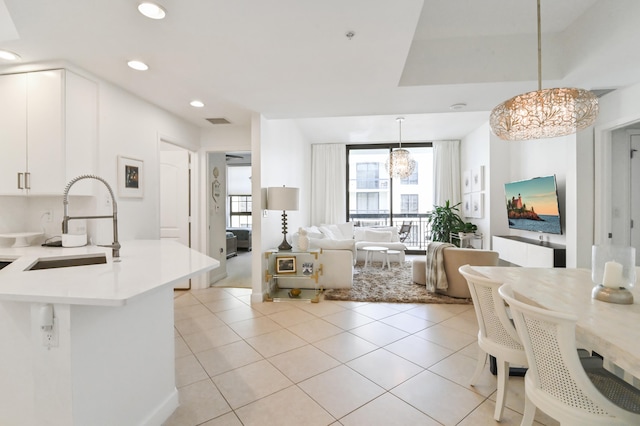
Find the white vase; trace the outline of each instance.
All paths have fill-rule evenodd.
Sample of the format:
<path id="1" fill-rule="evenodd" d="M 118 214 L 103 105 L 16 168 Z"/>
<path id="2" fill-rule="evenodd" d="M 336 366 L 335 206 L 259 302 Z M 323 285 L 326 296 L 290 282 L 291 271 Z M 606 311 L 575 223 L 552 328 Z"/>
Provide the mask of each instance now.
<path id="1" fill-rule="evenodd" d="M 307 231 L 301 228 L 300 228 L 298 232 L 298 247 L 300 251 L 307 251 L 309 247 L 309 238 L 307 234 Z"/>

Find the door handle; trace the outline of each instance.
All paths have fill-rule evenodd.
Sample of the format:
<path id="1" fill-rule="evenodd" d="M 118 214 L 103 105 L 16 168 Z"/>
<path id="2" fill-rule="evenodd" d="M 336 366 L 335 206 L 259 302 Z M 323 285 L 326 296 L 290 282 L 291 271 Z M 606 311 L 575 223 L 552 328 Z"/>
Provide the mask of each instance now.
<path id="1" fill-rule="evenodd" d="M 17 174 L 17 185 L 18 189 L 24 189 L 22 181 L 23 173 L 19 172 Z"/>
<path id="2" fill-rule="evenodd" d="M 25 188 L 27 189 L 31 189 L 30 186 L 30 172 L 25 172 Z"/>

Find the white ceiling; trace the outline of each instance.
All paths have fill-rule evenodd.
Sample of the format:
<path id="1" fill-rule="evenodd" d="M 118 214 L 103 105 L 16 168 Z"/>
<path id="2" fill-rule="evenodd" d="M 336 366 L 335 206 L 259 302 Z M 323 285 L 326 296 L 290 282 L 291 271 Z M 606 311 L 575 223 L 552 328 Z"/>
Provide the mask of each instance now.
<path id="1" fill-rule="evenodd" d="M 403 140 L 453 139 L 462 137 L 488 119 L 488 110 L 513 95 L 537 89 L 536 0 L 158 0 L 167 9 L 167 18 L 158 22 L 139 15 L 136 0 L 0 0 L 0 48 L 14 51 L 23 57 L 18 67 L 0 62 L 0 73 L 32 69 L 47 63 L 67 62 L 80 67 L 202 127 L 212 128 L 205 118 L 224 117 L 235 125 L 249 125 L 252 111 L 270 118 L 299 118 L 302 130 L 315 142 L 397 140 L 396 116 L 404 115 Z M 574 86 L 590 89 L 620 88 L 640 81 L 640 51 L 635 44 L 640 37 L 640 27 L 635 20 L 640 14 L 640 3 L 636 0 L 542 0 L 543 53 L 543 87 Z M 145 61 L 151 68 L 145 72 L 133 71 L 125 65 L 131 58 Z M 207 105 L 199 110 L 188 105 L 192 99 L 200 99 Z M 468 104 L 464 111 L 450 112 L 449 106 L 456 103 Z M 351 40 L 344 35 L 350 30 L 356 33 Z"/>

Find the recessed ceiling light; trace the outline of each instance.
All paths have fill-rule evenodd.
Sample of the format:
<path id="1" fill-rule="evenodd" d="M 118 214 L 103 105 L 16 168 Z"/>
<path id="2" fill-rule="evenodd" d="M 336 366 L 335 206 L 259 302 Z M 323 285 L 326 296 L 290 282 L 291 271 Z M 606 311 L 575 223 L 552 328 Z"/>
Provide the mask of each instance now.
<path id="1" fill-rule="evenodd" d="M 463 109 L 468 105 L 464 103 L 457 103 L 452 105 L 448 108 L 451 110 L 459 110 Z"/>
<path id="2" fill-rule="evenodd" d="M 0 59 L 3 59 L 9 61 L 16 61 L 20 59 L 20 56 L 16 53 L 4 50 L 0 50 Z"/>
<path id="3" fill-rule="evenodd" d="M 144 2 L 138 5 L 138 9 L 140 13 L 147 17 L 151 19 L 157 19 L 157 20 L 165 18 L 166 14 L 165 9 L 158 5 L 150 2 Z"/>
<path id="4" fill-rule="evenodd" d="M 142 71 L 148 70 L 149 66 L 144 63 L 140 61 L 133 60 L 128 62 L 128 66 L 133 69 L 137 70 Z"/>
<path id="5" fill-rule="evenodd" d="M 204 103 L 202 101 L 196 100 L 194 100 L 190 102 L 190 105 L 194 107 L 200 108 L 204 107 Z"/>

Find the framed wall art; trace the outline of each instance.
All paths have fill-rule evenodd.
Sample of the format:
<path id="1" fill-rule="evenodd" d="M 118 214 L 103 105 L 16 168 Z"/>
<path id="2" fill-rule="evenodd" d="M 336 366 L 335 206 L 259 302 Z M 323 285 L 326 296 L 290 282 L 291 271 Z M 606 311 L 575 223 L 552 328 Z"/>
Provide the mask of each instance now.
<path id="1" fill-rule="evenodd" d="M 484 190 L 484 166 L 479 166 L 471 169 L 471 192 L 478 192 Z"/>
<path id="2" fill-rule="evenodd" d="M 142 160 L 135 159 L 118 155 L 118 194 L 120 197 L 139 198 L 143 198 L 144 192 L 144 164 Z"/>
<path id="3" fill-rule="evenodd" d="M 471 171 L 466 169 L 463 173 L 462 180 L 463 190 L 463 194 L 466 194 L 471 192 Z"/>
<path id="4" fill-rule="evenodd" d="M 472 214 L 472 205 L 471 198 L 472 200 L 471 194 L 464 194 L 462 204 L 462 212 L 463 216 L 469 218 L 469 217 L 473 217 Z"/>
<path id="5" fill-rule="evenodd" d="M 485 194 L 479 193 L 471 193 L 471 217 L 476 218 L 483 218 L 483 195 Z"/>

